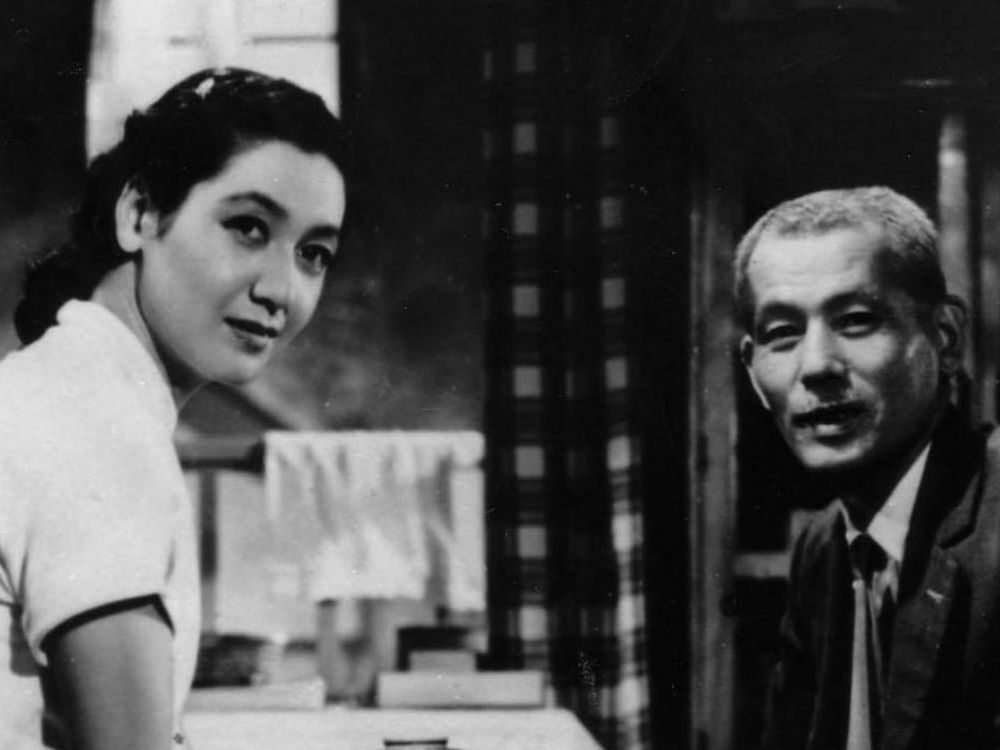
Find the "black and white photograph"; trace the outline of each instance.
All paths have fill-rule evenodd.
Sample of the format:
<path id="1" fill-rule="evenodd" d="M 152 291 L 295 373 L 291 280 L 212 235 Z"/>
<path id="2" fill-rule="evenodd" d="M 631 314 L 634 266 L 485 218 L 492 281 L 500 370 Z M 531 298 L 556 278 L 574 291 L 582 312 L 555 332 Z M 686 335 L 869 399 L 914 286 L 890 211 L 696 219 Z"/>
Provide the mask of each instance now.
<path id="1" fill-rule="evenodd" d="M 61 0 L 5 0 L 0 6 L 0 750 L 986 750 L 1000 745 L 1000 293 L 1000 6 L 986 0 Z"/>

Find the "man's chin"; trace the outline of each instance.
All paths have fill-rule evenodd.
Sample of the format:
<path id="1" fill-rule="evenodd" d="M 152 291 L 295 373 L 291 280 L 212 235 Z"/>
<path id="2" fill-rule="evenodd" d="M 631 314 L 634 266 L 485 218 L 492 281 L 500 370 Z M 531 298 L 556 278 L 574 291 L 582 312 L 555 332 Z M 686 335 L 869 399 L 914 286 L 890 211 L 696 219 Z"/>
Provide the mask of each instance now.
<path id="1" fill-rule="evenodd" d="M 895 453 L 886 454 L 882 453 L 873 454 L 872 450 L 864 450 L 862 446 L 852 446 L 853 450 L 797 452 L 799 459 L 807 470 L 813 493 L 828 498 L 838 497 L 868 498 L 877 503 L 881 501 L 899 478 L 905 454 Z"/>
<path id="2" fill-rule="evenodd" d="M 869 469 L 872 464 L 871 456 L 858 446 L 850 445 L 838 448 L 827 446 L 811 446 L 797 449 L 795 453 L 798 459 L 808 472 L 822 478 L 833 480 L 847 479 Z"/>

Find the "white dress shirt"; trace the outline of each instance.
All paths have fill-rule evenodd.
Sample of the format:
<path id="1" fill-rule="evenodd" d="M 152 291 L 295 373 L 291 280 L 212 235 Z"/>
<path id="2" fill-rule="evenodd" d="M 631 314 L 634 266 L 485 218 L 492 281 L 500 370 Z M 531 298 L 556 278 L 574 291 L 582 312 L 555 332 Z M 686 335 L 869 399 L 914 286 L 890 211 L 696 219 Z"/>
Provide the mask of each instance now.
<path id="1" fill-rule="evenodd" d="M 923 476 L 930 447 L 929 443 L 913 462 L 895 486 L 886 501 L 874 516 L 865 530 L 857 529 L 842 503 L 841 510 L 846 522 L 846 539 L 848 546 L 864 531 L 882 548 L 888 558 L 886 568 L 874 574 L 872 586 L 876 609 L 880 611 L 886 590 L 890 591 L 894 600 L 898 598 L 899 577 L 903 559 L 906 539 L 918 490 Z"/>

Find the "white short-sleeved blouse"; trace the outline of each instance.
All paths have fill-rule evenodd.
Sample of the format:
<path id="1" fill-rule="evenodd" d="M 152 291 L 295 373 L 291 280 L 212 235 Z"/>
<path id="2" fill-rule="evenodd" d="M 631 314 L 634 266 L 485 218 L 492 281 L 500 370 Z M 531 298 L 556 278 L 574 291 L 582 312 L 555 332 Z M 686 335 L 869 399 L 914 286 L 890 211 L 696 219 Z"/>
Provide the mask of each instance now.
<path id="1" fill-rule="evenodd" d="M 0 361 L 0 748 L 31 748 L 58 743 L 58 719 L 42 697 L 47 657 L 41 647 L 46 635 L 68 619 L 101 606 L 136 597 L 157 595 L 168 612 L 174 634 L 175 716 L 179 717 L 194 673 L 200 624 L 198 571 L 192 510 L 172 440 L 177 416 L 168 386 L 148 353 L 131 331 L 108 310 L 92 302 L 70 301 L 59 311 L 58 322 L 40 340 Z"/>

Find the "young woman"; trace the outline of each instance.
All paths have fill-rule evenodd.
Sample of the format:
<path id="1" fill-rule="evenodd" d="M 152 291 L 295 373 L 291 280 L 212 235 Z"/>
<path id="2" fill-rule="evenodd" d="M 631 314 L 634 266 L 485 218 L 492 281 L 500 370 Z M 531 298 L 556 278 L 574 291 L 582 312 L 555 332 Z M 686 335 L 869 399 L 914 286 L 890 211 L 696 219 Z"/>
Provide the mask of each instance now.
<path id="1" fill-rule="evenodd" d="M 177 84 L 151 107 L 128 118 L 121 143 L 93 163 L 70 243 L 31 267 L 14 322 L 26 346 L 0 363 L 0 747 L 90 750 L 162 750 L 186 746 L 180 714 L 193 675 L 199 634 L 199 589 L 193 519 L 172 439 L 178 406 L 208 380 L 236 384 L 249 382 L 310 319 L 341 238 L 345 211 L 346 146 L 342 127 L 317 97 L 288 82 L 241 70 L 203 71 Z"/>

